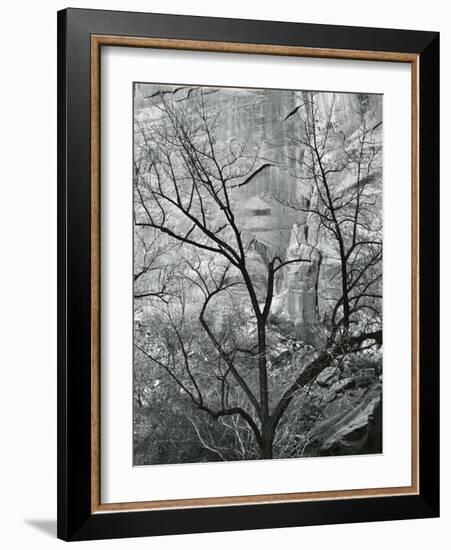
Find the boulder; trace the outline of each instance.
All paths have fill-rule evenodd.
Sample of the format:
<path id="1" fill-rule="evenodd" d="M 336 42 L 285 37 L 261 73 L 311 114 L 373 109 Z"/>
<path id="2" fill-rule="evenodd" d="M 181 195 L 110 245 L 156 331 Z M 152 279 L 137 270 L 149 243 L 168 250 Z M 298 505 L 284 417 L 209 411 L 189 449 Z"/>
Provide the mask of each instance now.
<path id="1" fill-rule="evenodd" d="M 317 384 L 322 387 L 329 387 L 332 385 L 338 374 L 338 368 L 331 366 L 332 367 L 327 367 L 320 373 L 316 379 Z"/>
<path id="2" fill-rule="evenodd" d="M 328 416 L 326 407 L 326 419 L 314 427 L 310 435 L 310 442 L 305 454 L 310 456 L 372 454 L 382 452 L 382 385 L 376 381 L 366 392 L 351 399 L 351 407 L 349 407 L 350 396 L 346 396 L 347 406 L 344 402 L 345 397 L 340 398 L 343 403 L 336 401 L 332 404 L 334 409 L 339 411 Z"/>

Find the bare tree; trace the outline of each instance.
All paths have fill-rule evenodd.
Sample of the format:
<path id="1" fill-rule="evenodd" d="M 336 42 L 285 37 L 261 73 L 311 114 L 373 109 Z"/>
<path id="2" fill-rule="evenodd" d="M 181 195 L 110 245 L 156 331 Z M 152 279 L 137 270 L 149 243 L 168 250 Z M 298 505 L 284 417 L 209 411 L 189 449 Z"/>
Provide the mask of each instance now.
<path id="1" fill-rule="evenodd" d="M 136 344 L 140 352 L 169 375 L 198 410 L 223 423 L 234 423 L 235 436 L 240 438 L 244 430 L 253 434 L 261 458 L 272 458 L 275 435 L 281 419 L 296 394 L 338 356 L 359 349 L 366 340 L 382 340 L 380 331 L 363 332 L 334 342 L 328 349 L 314 355 L 282 392 L 271 390 L 269 382 L 269 362 L 268 321 L 274 294 L 275 277 L 287 264 L 310 262 L 309 257 L 287 259 L 277 256 L 270 257 L 265 268 L 263 289 L 248 266 L 248 243 L 243 236 L 236 214 L 239 186 L 263 168 L 259 145 L 247 141 L 243 143 L 227 142 L 217 139 L 220 111 L 202 89 L 191 89 L 189 101 L 178 102 L 164 94 L 149 98 L 154 116 L 146 121 L 136 122 L 135 165 L 135 226 L 139 232 L 150 230 L 165 236 L 177 246 L 179 266 L 176 276 L 171 268 L 171 293 L 163 284 L 162 293 L 155 292 L 151 297 L 161 301 L 154 324 Z M 247 318 L 240 319 L 239 308 L 231 306 L 227 324 L 213 318 L 210 305 L 221 300 L 233 302 L 236 290 L 243 290 L 249 313 Z M 363 276 L 356 273 L 343 287 L 347 292 L 344 324 L 348 325 L 351 308 L 357 308 L 358 299 L 349 296 L 349 287 L 356 288 Z M 195 335 L 195 321 L 187 305 L 187 294 L 198 304 L 197 321 L 208 339 L 208 350 Z M 349 246 L 342 250 L 348 264 L 353 266 Z M 198 430 L 197 435 L 204 445 L 211 445 Z M 356 233 L 354 249 L 363 246 Z M 342 226 L 338 220 L 332 223 L 335 232 Z M 314 174 L 322 168 L 317 159 Z M 355 225 L 362 223 L 359 216 Z M 332 197 L 327 203 L 334 205 Z"/>
<path id="2" fill-rule="evenodd" d="M 329 242 L 334 243 L 339 265 L 337 274 L 341 281 L 341 294 L 334 304 L 330 315 L 331 335 L 332 340 L 340 329 L 348 331 L 351 323 L 356 322 L 365 311 L 371 314 L 362 316 L 372 320 L 373 328 L 381 323 L 382 243 L 381 233 L 382 223 L 377 214 L 381 207 L 381 159 L 382 147 L 380 133 L 381 123 L 376 116 L 376 109 L 370 106 L 368 96 L 357 94 L 357 106 L 353 108 L 358 122 L 356 128 L 347 128 L 349 121 L 339 119 L 343 111 L 337 104 L 336 94 L 321 94 L 329 97 L 329 104 L 320 101 L 320 94 L 315 92 L 303 92 L 298 94 L 298 106 L 285 118 L 290 120 L 289 138 L 296 148 L 297 154 L 292 160 L 301 168 L 301 175 L 295 176 L 300 180 L 302 189 L 309 188 L 311 195 L 306 197 L 300 192 L 297 202 L 283 202 L 291 208 L 317 219 L 319 230 L 325 233 Z"/>

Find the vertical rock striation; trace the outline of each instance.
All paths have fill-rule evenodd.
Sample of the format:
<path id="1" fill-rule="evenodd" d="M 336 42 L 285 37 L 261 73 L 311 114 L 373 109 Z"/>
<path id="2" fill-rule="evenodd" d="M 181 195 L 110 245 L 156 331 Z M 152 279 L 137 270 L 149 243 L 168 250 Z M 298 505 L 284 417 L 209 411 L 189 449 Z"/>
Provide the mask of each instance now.
<path id="1" fill-rule="evenodd" d="M 249 252 L 248 261 L 252 275 L 261 287 L 261 296 L 264 297 L 266 265 L 271 258 L 279 256 L 283 261 L 301 257 L 309 259 L 310 263 L 292 264 L 279 271 L 275 283 L 275 294 L 270 313 L 291 328 L 293 335 L 311 344 L 317 341 L 315 326 L 319 319 L 326 320 L 331 299 L 338 297 L 340 292 L 339 261 L 330 238 L 321 227 L 318 218 L 308 211 L 315 197 L 314 185 L 304 172 L 302 160 L 304 154 L 302 120 L 298 115 L 303 101 L 303 92 L 283 90 L 215 88 L 202 88 L 205 99 L 217 115 L 218 147 L 245 146 L 250 160 L 247 175 L 238 179 L 233 194 L 234 208 L 240 229 Z M 357 94 L 345 94 L 322 93 L 317 95 L 320 114 L 326 119 L 334 101 L 338 103 L 333 123 L 338 130 L 335 137 L 337 162 L 345 149 L 352 147 L 359 125 Z M 145 98 L 151 97 L 156 102 L 167 95 L 186 108 L 188 115 L 195 89 L 188 86 L 168 86 L 156 85 L 153 93 L 151 84 L 135 88 L 135 108 L 137 120 L 151 116 Z M 381 132 L 382 110 L 381 96 L 366 96 L 368 109 L 375 113 L 373 124 L 377 132 Z M 344 192 L 356 183 L 352 170 L 344 170 L 332 178 L 333 185 Z M 294 142 L 291 135 L 299 135 L 299 140 Z M 289 205 L 301 205 L 297 210 Z M 381 166 L 375 166 L 374 171 L 381 170 Z"/>

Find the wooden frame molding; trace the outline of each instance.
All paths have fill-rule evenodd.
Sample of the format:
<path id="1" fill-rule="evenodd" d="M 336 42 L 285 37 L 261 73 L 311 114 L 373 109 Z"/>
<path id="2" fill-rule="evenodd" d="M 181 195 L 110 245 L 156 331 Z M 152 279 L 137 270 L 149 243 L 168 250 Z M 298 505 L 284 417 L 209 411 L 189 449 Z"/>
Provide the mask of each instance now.
<path id="1" fill-rule="evenodd" d="M 138 510 L 161 510 L 175 508 L 219 507 L 223 506 L 315 501 L 408 495 L 418 495 L 420 487 L 419 426 L 419 382 L 419 326 L 420 278 L 419 233 L 420 206 L 419 177 L 419 137 L 420 105 L 419 96 L 420 68 L 419 55 L 415 53 L 369 51 L 242 43 L 103 35 L 92 34 L 91 39 L 91 119 L 91 362 L 91 510 L 92 514 Z M 100 300 L 100 214 L 101 188 L 100 161 L 100 112 L 101 46 L 149 48 L 289 56 L 410 63 L 412 79 L 412 302 L 412 474 L 411 486 L 405 487 L 369 488 L 365 489 L 258 495 L 138 502 L 102 503 L 100 496 Z"/>

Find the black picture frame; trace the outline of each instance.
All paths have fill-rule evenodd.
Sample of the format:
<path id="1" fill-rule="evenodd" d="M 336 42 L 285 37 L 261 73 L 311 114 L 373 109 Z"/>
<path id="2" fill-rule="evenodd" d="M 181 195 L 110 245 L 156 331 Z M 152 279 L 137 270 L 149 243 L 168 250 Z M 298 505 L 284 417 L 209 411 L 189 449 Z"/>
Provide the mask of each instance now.
<path id="1" fill-rule="evenodd" d="M 58 11 L 58 537 L 65 540 L 80 540 L 251 529 L 435 517 L 439 515 L 439 33 L 431 32 L 274 22 L 77 9 Z M 415 495 L 388 496 L 295 502 L 92 513 L 91 445 L 91 251 L 91 39 L 91 35 L 103 35 L 292 46 L 350 51 L 395 52 L 417 55 L 419 64 L 419 213 L 419 466 L 419 492 Z"/>

